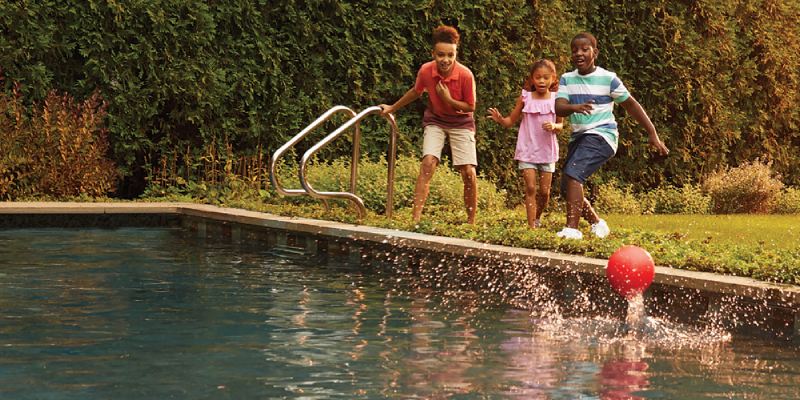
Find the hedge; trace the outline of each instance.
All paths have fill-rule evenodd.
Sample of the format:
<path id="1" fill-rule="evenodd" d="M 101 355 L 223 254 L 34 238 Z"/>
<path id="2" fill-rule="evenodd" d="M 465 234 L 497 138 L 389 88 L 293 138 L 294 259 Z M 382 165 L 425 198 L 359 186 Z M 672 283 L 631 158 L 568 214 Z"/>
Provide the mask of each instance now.
<path id="1" fill-rule="evenodd" d="M 800 184 L 800 110 L 792 106 L 800 102 L 800 56 L 798 52 L 800 3 L 789 0 L 699 0 L 694 2 L 585 0 L 516 1 L 486 0 L 434 1 L 246 0 L 231 2 L 200 0 L 168 0 L 99 2 L 84 0 L 32 0 L 0 3 L 0 66 L 6 68 L 6 93 L 14 82 L 21 82 L 25 98 L 42 102 L 51 88 L 83 100 L 98 90 L 108 104 L 110 156 L 126 179 L 119 196 L 137 196 L 160 159 L 180 154 L 192 160 L 177 163 L 180 176 L 196 173 L 208 148 L 233 149 L 235 155 L 270 154 L 325 110 L 338 103 L 357 110 L 396 100 L 412 86 L 417 69 L 430 58 L 430 32 L 439 24 L 455 25 L 462 35 L 458 58 L 475 73 L 478 87 L 478 147 L 480 172 L 519 199 L 523 191 L 513 160 L 516 128 L 505 129 L 482 118 L 487 106 L 510 111 L 531 59 L 552 58 L 561 72 L 569 70 L 568 40 L 576 33 L 587 30 L 599 38 L 599 65 L 616 72 L 653 119 L 672 154 L 665 159 L 649 154 L 644 131 L 619 110 L 622 143 L 618 155 L 594 177 L 597 184 L 614 178 L 652 189 L 665 181 L 678 185 L 696 182 L 709 172 L 759 158 L 771 164 L 789 186 Z M 424 98 L 397 113 L 400 130 L 399 153 L 415 156 L 420 146 Z M 387 147 L 386 123 L 373 117 L 363 123 L 363 152 L 378 157 Z M 332 160 L 350 151 L 347 137 L 319 154 Z M 335 126 L 332 122 L 298 146 L 298 155 Z"/>

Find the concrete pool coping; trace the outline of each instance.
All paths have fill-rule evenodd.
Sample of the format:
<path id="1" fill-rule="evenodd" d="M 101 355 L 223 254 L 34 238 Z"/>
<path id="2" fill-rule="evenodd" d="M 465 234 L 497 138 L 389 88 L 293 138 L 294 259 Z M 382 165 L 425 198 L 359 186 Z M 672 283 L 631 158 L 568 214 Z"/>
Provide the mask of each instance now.
<path id="1" fill-rule="evenodd" d="M 253 228 L 282 230 L 399 247 L 417 249 L 463 257 L 487 258 L 498 262 L 521 263 L 556 269 L 561 271 L 591 274 L 604 277 L 607 260 L 591 258 L 546 251 L 487 244 L 465 239 L 443 237 L 397 230 L 311 219 L 278 216 L 273 214 L 238 209 L 188 203 L 72 203 L 46 202 L 0 202 L 0 215 L 73 214 L 117 215 L 128 214 L 169 214 Z M 717 296 L 734 296 L 748 298 L 786 308 L 791 311 L 794 322 L 793 335 L 796 341 L 800 335 L 800 286 L 770 283 L 749 278 L 690 271 L 656 266 L 654 283 L 677 288 L 700 291 Z"/>

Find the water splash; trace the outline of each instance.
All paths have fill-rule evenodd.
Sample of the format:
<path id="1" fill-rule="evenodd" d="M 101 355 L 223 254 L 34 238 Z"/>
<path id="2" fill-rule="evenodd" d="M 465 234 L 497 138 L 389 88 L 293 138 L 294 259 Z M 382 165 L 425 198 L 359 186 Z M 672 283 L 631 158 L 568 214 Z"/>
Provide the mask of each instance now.
<path id="1" fill-rule="evenodd" d="M 716 346 L 732 341 L 731 334 L 713 323 L 702 327 L 689 326 L 646 315 L 643 296 L 629 298 L 628 312 L 624 320 L 606 316 L 564 318 L 561 314 L 539 315 L 534 318 L 538 321 L 536 330 L 554 340 L 565 341 L 596 342 L 600 344 L 624 344 L 637 343 L 647 347 L 655 347 L 675 349 L 685 348 L 698 349 Z M 539 310 L 532 312 L 537 315 Z"/>
<path id="2" fill-rule="evenodd" d="M 478 307 L 510 307 L 529 313 L 534 332 L 556 341 L 609 344 L 636 344 L 666 348 L 705 348 L 730 342 L 733 336 L 722 327 L 721 316 L 709 313 L 706 325 L 690 326 L 647 315 L 645 301 L 641 295 L 629 298 L 626 313 L 618 308 L 619 296 L 609 288 L 604 293 L 602 286 L 608 283 L 577 275 L 553 275 L 535 266 L 515 264 L 501 265 L 494 263 L 438 259 L 395 266 L 394 275 L 403 281 L 383 281 L 390 286 L 433 289 L 441 308 L 460 307 L 460 302 L 470 293 Z M 566 286 L 574 283 L 578 289 L 571 289 L 568 296 Z M 419 256 L 411 253 L 412 258 Z"/>

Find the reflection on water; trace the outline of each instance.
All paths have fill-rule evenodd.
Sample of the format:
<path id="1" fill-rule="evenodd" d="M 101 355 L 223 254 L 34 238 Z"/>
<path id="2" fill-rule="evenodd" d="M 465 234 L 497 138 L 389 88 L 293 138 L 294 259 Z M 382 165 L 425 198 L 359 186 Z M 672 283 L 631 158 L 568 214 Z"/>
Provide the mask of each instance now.
<path id="1" fill-rule="evenodd" d="M 488 305 L 471 283 L 483 275 L 479 265 L 454 278 L 441 272 L 448 266 L 432 266 L 435 274 L 351 266 L 324 259 L 289 259 L 278 256 L 262 245 L 234 245 L 198 240 L 177 230 L 25 230 L 0 232 L 0 391 L 4 398 L 32 399 L 251 398 L 327 399 L 332 398 L 500 398 L 551 399 L 728 398 L 773 399 L 800 397 L 800 353 L 790 345 L 732 338 L 723 331 L 685 327 L 646 316 L 634 323 L 603 316 L 564 317 L 550 297 L 552 291 L 535 277 L 527 276 L 529 290 L 516 306 Z"/>

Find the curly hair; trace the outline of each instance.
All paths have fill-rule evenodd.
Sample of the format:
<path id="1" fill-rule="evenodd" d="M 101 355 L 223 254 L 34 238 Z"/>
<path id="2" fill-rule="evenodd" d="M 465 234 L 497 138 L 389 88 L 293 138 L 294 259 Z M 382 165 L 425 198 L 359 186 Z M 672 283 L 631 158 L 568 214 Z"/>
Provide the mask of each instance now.
<path id="1" fill-rule="evenodd" d="M 442 25 L 434 29 L 432 39 L 432 44 L 434 47 L 437 43 L 458 44 L 460 37 L 456 29 L 450 26 L 446 26 Z"/>
<path id="2" fill-rule="evenodd" d="M 533 62 L 529 70 L 529 72 L 525 82 L 523 88 L 528 91 L 532 91 L 532 87 L 535 82 L 533 76 L 535 71 L 540 68 L 546 68 L 555 75 L 557 75 L 555 64 L 551 61 L 546 59 L 540 59 L 534 62 Z M 549 88 L 550 92 L 558 92 L 559 83 L 558 79 L 554 79 L 553 82 Z"/>

